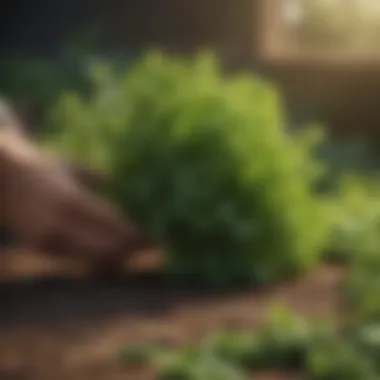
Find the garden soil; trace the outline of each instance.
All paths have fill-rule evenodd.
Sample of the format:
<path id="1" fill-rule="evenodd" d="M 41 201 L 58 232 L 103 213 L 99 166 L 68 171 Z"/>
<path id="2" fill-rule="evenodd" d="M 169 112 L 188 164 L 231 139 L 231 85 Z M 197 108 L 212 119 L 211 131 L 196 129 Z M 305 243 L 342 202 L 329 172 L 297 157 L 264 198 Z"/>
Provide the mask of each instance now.
<path id="1" fill-rule="evenodd" d="M 160 259 L 158 253 L 142 254 L 135 264 L 132 275 L 122 282 L 108 283 L 82 278 L 77 265 L 53 261 L 42 256 L 23 251 L 0 253 L 0 349 L 0 380 L 154 380 L 156 376 L 147 369 L 123 367 L 116 359 L 118 351 L 123 345 L 158 341 L 168 345 L 181 346 L 198 341 L 208 333 L 230 326 L 253 328 L 262 322 L 271 306 L 283 304 L 306 316 L 337 317 L 341 308 L 339 295 L 342 272 L 340 268 L 329 266 L 322 267 L 306 278 L 276 287 L 265 292 L 243 289 L 227 292 L 212 292 L 194 288 L 173 288 L 164 283 L 155 272 Z M 254 374 L 256 380 L 296 380 L 295 374 L 279 373 Z"/>

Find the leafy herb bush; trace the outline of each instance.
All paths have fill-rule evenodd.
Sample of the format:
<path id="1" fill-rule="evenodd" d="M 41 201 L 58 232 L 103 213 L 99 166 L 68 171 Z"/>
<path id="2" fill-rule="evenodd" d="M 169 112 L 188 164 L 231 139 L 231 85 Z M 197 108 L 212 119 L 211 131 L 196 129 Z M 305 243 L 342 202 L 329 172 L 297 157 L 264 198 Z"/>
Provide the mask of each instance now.
<path id="1" fill-rule="evenodd" d="M 312 267 L 317 261 L 324 246 L 329 228 L 324 208 L 313 192 L 314 183 L 318 178 L 320 167 L 309 157 L 315 134 L 306 135 L 302 143 L 289 137 L 285 130 L 286 123 L 280 97 L 276 88 L 261 78 L 249 75 L 226 78 L 222 75 L 214 58 L 207 54 L 200 54 L 192 61 L 152 54 L 144 58 L 123 76 L 115 75 L 105 67 L 99 69 L 95 78 L 96 90 L 88 101 L 75 94 L 68 94 L 57 109 L 55 119 L 63 132 L 57 145 L 77 158 L 107 170 L 111 173 L 110 194 L 126 211 L 167 248 L 167 271 L 181 280 L 196 280 L 218 285 L 245 282 L 267 283 Z"/>

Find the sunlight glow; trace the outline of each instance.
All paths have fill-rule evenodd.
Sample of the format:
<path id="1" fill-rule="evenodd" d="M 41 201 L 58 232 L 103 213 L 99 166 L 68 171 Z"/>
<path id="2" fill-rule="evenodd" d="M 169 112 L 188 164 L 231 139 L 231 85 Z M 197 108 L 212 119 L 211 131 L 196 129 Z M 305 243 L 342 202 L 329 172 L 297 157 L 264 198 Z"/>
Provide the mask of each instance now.
<path id="1" fill-rule="evenodd" d="M 284 0 L 283 17 L 287 26 L 293 33 L 296 38 L 314 43 L 334 44 L 358 47 L 377 47 L 377 41 L 380 34 L 380 0 Z"/>

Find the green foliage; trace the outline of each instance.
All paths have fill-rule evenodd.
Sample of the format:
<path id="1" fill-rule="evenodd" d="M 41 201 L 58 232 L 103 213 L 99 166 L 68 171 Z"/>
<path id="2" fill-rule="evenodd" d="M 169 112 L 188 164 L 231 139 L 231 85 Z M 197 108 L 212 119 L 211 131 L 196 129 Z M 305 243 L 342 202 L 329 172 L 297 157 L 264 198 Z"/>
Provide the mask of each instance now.
<path id="1" fill-rule="evenodd" d="M 366 140 L 357 138 L 353 139 L 347 138 L 339 139 L 326 139 L 314 150 L 313 154 L 317 160 L 323 163 L 325 168 L 324 175 L 317 184 L 317 190 L 324 195 L 327 213 L 331 218 L 332 230 L 326 256 L 329 260 L 347 263 L 356 255 L 360 255 L 363 250 L 375 250 L 380 251 L 380 183 L 378 177 L 379 157 Z"/>
<path id="2" fill-rule="evenodd" d="M 307 322 L 303 319 L 296 316 L 285 309 L 275 309 L 269 319 L 264 326 L 263 330 L 258 334 L 261 348 L 261 364 L 266 368 L 301 368 L 306 359 L 308 350 L 313 341 L 316 337 L 317 330 L 314 332 L 314 326 Z"/>
<path id="3" fill-rule="evenodd" d="M 347 329 L 351 331 L 350 342 L 356 351 L 356 355 L 353 352 L 351 358 L 346 358 L 351 364 L 344 365 L 349 368 L 356 366 L 357 376 L 348 378 L 353 378 L 374 379 L 379 377 L 380 371 L 379 359 L 380 357 L 380 336 L 379 332 L 380 324 L 380 293 L 379 280 L 380 268 L 378 219 L 377 215 L 376 220 L 372 221 L 373 226 L 366 226 L 369 230 L 369 239 L 366 243 L 360 242 L 351 259 L 344 283 L 344 299 L 346 302 L 346 307 L 345 311 Z M 344 367 L 343 362 L 340 367 Z M 366 370 L 368 374 L 364 374 Z"/>
<path id="4" fill-rule="evenodd" d="M 379 166 L 379 158 L 366 139 L 357 138 L 326 138 L 318 147 L 315 152 L 316 158 L 325 164 L 327 169 L 321 185 L 321 190 L 329 192 L 334 191 L 339 187 L 340 179 L 348 173 L 360 173 L 361 176 L 366 176 L 370 177 L 376 174 L 376 170 Z"/>
<path id="5" fill-rule="evenodd" d="M 34 112 L 42 116 L 40 121 L 45 122 L 44 119 L 50 109 L 56 102 L 63 91 L 73 88 L 84 90 L 88 84 L 85 76 L 78 67 L 77 62 L 61 61 L 54 59 L 24 55 L 12 55 L 0 61 L 0 93 L 8 97 L 15 102 L 21 104 L 25 105 Z"/>
<path id="6" fill-rule="evenodd" d="M 318 134 L 306 135 L 302 145 L 286 135 L 282 105 L 277 90 L 262 78 L 245 75 L 226 79 L 221 73 L 213 57 L 207 54 L 199 54 L 192 62 L 151 53 L 122 76 L 116 75 L 108 67 L 98 67 L 95 79 L 96 90 L 88 101 L 75 94 L 64 97 L 55 114 L 56 123 L 63 132 L 54 144 L 78 159 L 109 171 L 111 176 L 110 194 L 126 212 L 167 247 L 167 271 L 181 280 L 196 280 L 218 285 L 245 282 L 267 283 L 312 267 L 319 259 L 328 231 L 326 211 L 313 193 L 314 182 L 318 179 L 320 167 L 310 157 L 310 139 L 319 138 Z M 313 228 L 308 227 L 309 220 L 313 220 Z"/>
<path id="7" fill-rule="evenodd" d="M 114 160 L 114 149 L 119 136 L 128 127 L 125 99 L 115 65 L 110 65 L 99 61 L 93 63 L 88 72 L 94 93 L 88 98 L 75 91 L 67 91 L 62 95 L 58 104 L 50 114 L 50 123 L 53 132 L 42 136 L 42 144 L 57 149 L 67 156 L 89 166 L 105 171 L 109 171 Z"/>
<path id="8" fill-rule="evenodd" d="M 379 280 L 380 268 L 380 258 L 378 249 L 366 249 L 358 252 L 354 257 L 346 276 L 344 284 L 345 296 L 349 313 L 355 326 L 360 326 L 369 323 L 380 323 L 380 284 Z"/>
<path id="9" fill-rule="evenodd" d="M 223 360 L 245 368 L 254 368 L 261 363 L 261 355 L 260 340 L 254 335 L 248 332 L 234 331 L 222 331 L 212 336 L 210 343 L 213 348 L 215 355 Z"/>
<path id="10" fill-rule="evenodd" d="M 147 346 L 131 346 L 123 348 L 118 355 L 120 363 L 124 365 L 136 365 L 134 364 L 149 366 L 153 367 L 156 371 L 157 375 L 157 379 L 164 380 L 241 380 L 245 379 L 241 370 L 225 361 L 218 359 L 207 345 L 200 347 L 193 347 L 174 350 L 167 350 L 154 346 L 145 345 Z"/>
<path id="11" fill-rule="evenodd" d="M 346 176 L 341 179 L 339 188 L 329 204 L 330 210 L 329 214 L 333 217 L 334 232 L 331 236 L 331 244 L 330 249 L 332 258 L 339 258 L 345 261 L 352 259 L 355 256 L 360 256 L 369 252 L 380 252 L 380 184 L 376 178 L 366 178 L 355 175 L 353 176 Z"/>
<path id="12" fill-rule="evenodd" d="M 334 356 L 329 356 L 330 361 L 321 363 L 318 350 L 324 343 L 330 350 L 335 343 L 334 330 L 328 326 L 308 322 L 283 308 L 272 309 L 269 319 L 262 329 L 256 332 L 230 331 L 221 331 L 206 338 L 197 346 L 172 350 L 158 349 L 150 356 L 150 366 L 156 369 L 159 379 L 166 380 L 176 379 L 195 380 L 217 379 L 236 380 L 244 378 L 244 373 L 248 371 L 267 370 L 285 370 L 289 369 L 303 371 L 308 375 L 313 375 L 312 379 L 322 379 L 322 377 L 316 377 L 316 374 L 328 374 L 334 366 Z"/>
<path id="13" fill-rule="evenodd" d="M 151 358 L 155 355 L 157 350 L 156 347 L 149 345 L 139 345 L 135 346 L 126 347 L 120 350 L 118 354 L 118 361 L 123 364 L 130 365 L 146 365 L 150 362 Z"/>
<path id="14" fill-rule="evenodd" d="M 288 370 L 297 371 L 307 380 L 376 380 L 380 373 L 380 332 L 378 323 L 368 324 L 363 324 L 353 330 L 333 328 L 331 324 L 323 324 L 307 321 L 282 308 L 276 308 L 270 314 L 269 319 L 260 330 L 253 332 L 224 331 L 211 335 L 197 346 L 172 350 L 156 349 L 150 357 L 150 366 L 156 369 L 159 379 L 165 380 L 178 379 L 183 380 L 224 379 L 228 380 L 243 379 L 245 373 L 254 371 L 271 370 Z"/>
<path id="15" fill-rule="evenodd" d="M 158 373 L 158 379 L 163 380 L 243 380 L 245 377 L 241 370 L 218 358 L 206 347 L 203 347 L 197 350 L 183 350 L 173 354 L 164 361 L 162 360 L 158 363 L 156 360 L 156 365 Z"/>
<path id="16" fill-rule="evenodd" d="M 49 125 L 49 119 L 51 110 L 58 101 L 62 94 L 71 91 L 75 91 L 82 96 L 86 96 L 91 91 L 93 71 L 95 66 L 96 67 L 103 62 L 116 69 L 122 64 L 124 68 L 131 57 L 107 54 L 107 59 L 99 55 L 90 54 L 83 49 L 72 49 L 65 49 L 62 54 L 56 57 L 47 57 L 23 54 L 14 54 L 2 59 L 0 63 L 0 93 L 18 104 L 22 104 L 38 116 L 38 122 Z"/>
<path id="17" fill-rule="evenodd" d="M 335 380 L 339 379 L 356 380 L 374 380 L 377 378 L 372 359 L 359 350 L 357 346 L 352 345 L 350 341 L 342 341 L 338 339 L 331 338 L 326 341 L 314 345 L 309 353 L 307 367 L 308 379 L 313 380 Z"/>
<path id="18" fill-rule="evenodd" d="M 380 374 L 380 326 L 378 322 L 371 324 L 365 324 L 358 328 L 356 334 L 355 343 L 360 351 L 372 359 L 372 360 L 375 365 L 376 369 Z"/>
<path id="19" fill-rule="evenodd" d="M 213 337 L 213 348 L 215 355 L 235 365 L 253 369 L 297 369 L 302 368 L 307 358 L 308 352 L 311 346 L 315 340 L 319 340 L 331 333 L 331 329 L 326 326 L 309 323 L 283 308 L 276 308 L 271 312 L 268 320 L 260 331 L 256 333 L 238 332 L 223 332 Z"/>

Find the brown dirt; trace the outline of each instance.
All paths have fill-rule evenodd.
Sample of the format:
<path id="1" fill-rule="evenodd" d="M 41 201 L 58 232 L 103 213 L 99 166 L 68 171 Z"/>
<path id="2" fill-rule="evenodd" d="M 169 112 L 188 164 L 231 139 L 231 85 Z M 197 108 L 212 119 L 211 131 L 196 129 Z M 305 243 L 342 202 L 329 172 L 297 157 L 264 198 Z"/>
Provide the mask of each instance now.
<path id="1" fill-rule="evenodd" d="M 336 316 L 339 312 L 339 287 L 342 271 L 335 267 L 325 266 L 306 278 L 265 292 L 256 292 L 252 290 L 219 293 L 179 288 L 175 289 L 166 286 L 154 276 L 147 276 L 129 280 L 124 283 L 106 284 L 92 281 L 55 279 L 48 281 L 34 280 L 20 281 L 20 277 L 29 278 L 37 274 L 62 276 L 66 273 L 73 277 L 73 273 L 67 266 L 49 263 L 44 259 L 30 259 L 34 255 L 19 252 L 12 256 L 14 261 L 18 261 L 20 267 L 8 265 L 8 272 L 0 274 L 7 282 L 0 285 L 0 380 L 126 380 L 154 380 L 154 375 L 145 369 L 122 368 L 115 359 L 118 349 L 124 345 L 149 341 L 163 341 L 176 345 L 182 345 L 198 340 L 207 333 L 231 324 L 251 328 L 261 322 L 272 304 L 284 304 L 307 316 Z M 279 373 L 256 374 L 255 379 L 270 380 L 295 379 L 294 375 Z M 22 260 L 29 263 L 21 270 Z M 3 255 L 4 264 L 11 256 Z M 8 282 L 12 278 L 18 278 L 17 282 Z"/>

